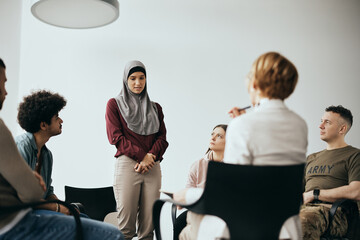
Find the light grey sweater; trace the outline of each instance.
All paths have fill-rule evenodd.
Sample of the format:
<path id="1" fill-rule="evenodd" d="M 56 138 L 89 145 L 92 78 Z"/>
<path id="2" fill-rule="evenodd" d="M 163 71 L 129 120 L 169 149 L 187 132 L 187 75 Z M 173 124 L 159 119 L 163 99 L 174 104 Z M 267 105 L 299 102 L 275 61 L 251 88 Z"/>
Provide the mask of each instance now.
<path id="1" fill-rule="evenodd" d="M 0 118 L 0 206 L 7 206 L 36 201 L 40 200 L 44 193 L 39 183 L 38 179 L 36 179 L 31 169 L 22 158 L 19 153 L 11 133 L 2 120 Z M 9 223 L 17 214 L 17 212 L 9 214 L 0 213 L 0 229 Z"/>

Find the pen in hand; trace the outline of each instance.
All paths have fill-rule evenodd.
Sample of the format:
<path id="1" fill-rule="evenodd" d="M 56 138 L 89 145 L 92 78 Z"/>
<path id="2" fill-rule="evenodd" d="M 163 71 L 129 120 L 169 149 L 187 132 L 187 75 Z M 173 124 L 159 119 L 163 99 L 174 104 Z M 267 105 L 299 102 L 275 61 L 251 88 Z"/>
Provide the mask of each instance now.
<path id="1" fill-rule="evenodd" d="M 245 110 L 251 108 L 251 106 L 247 106 L 243 108 L 233 107 L 228 113 L 232 119 L 233 118 L 234 118 L 241 115 L 245 113 Z"/>
<path id="2" fill-rule="evenodd" d="M 247 106 L 243 108 L 237 108 L 237 109 L 239 112 L 247 109 L 251 108 L 251 105 L 250 105 L 248 106 Z"/>

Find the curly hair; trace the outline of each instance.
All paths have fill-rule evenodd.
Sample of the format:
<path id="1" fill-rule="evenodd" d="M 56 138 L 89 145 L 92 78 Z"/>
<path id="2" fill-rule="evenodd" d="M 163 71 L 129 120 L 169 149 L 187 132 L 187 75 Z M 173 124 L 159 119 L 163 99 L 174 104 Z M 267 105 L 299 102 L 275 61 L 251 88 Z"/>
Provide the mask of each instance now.
<path id="1" fill-rule="evenodd" d="M 353 116 L 350 110 L 349 110 L 345 108 L 342 105 L 334 106 L 333 105 L 328 107 L 324 110 L 327 112 L 330 112 L 337 113 L 343 118 L 348 125 L 348 131 L 349 131 L 353 123 Z"/>
<path id="2" fill-rule="evenodd" d="M 298 77 L 298 73 L 296 68 L 293 63 L 286 58 L 280 54 L 276 52 L 269 52 L 262 55 L 255 61 L 253 65 L 254 69 L 254 75 L 255 81 L 264 95 L 271 99 L 279 99 L 283 100 L 290 96 L 294 90 L 297 83 Z"/>
<path id="3" fill-rule="evenodd" d="M 45 122 L 50 125 L 51 123 L 51 118 L 56 115 L 64 108 L 66 104 L 66 100 L 61 95 L 44 90 L 40 90 L 32 93 L 31 95 L 24 97 L 23 102 L 20 103 L 18 110 L 18 114 L 17 118 L 20 125 L 24 130 L 31 133 L 35 133 L 39 131 L 41 122 Z"/>

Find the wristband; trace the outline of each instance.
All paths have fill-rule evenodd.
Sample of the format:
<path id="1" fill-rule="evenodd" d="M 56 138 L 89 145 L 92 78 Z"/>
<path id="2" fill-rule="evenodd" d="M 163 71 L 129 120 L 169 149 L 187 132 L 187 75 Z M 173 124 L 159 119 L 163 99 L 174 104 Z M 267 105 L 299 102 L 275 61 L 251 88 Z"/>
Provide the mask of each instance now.
<path id="1" fill-rule="evenodd" d="M 60 212 L 60 206 L 57 202 L 56 205 L 56 212 Z"/>
<path id="2" fill-rule="evenodd" d="M 313 191 L 314 199 L 315 201 L 319 201 L 319 197 L 320 191 L 319 189 L 314 189 Z"/>

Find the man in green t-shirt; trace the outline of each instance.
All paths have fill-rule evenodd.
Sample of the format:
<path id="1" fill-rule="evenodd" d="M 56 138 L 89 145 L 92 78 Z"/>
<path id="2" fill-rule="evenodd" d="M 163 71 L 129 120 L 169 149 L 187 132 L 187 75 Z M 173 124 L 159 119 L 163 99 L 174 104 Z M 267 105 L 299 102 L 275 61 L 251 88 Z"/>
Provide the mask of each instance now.
<path id="1" fill-rule="evenodd" d="M 313 239 L 319 239 L 325 232 L 328 227 L 329 211 L 332 203 L 340 199 L 350 199 L 360 201 L 360 150 L 349 145 L 345 141 L 345 136 L 352 126 L 353 121 L 353 117 L 350 111 L 341 106 L 331 106 L 325 109 L 325 112 L 321 120 L 320 129 L 320 139 L 326 142 L 327 146 L 325 150 L 309 155 L 305 169 L 305 192 L 303 193 L 304 205 L 300 212 L 304 240 Z M 345 236 L 348 227 L 346 215 L 343 211 L 338 211 L 331 226 L 331 234 L 335 236 Z"/>

